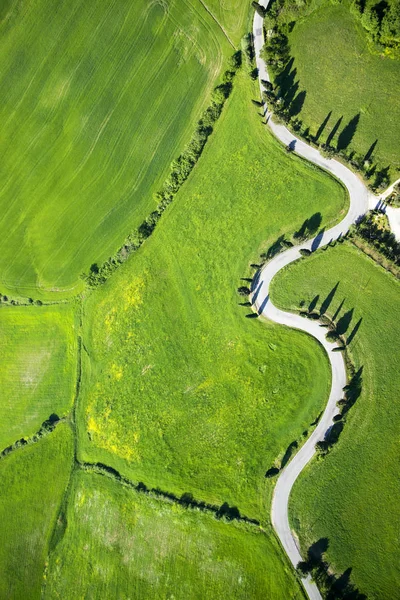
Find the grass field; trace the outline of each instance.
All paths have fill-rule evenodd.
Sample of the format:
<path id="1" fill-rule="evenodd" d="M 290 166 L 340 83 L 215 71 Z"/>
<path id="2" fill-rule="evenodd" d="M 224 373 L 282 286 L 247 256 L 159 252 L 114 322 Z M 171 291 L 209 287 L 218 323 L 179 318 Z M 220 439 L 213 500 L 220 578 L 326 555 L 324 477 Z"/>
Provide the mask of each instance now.
<path id="1" fill-rule="evenodd" d="M 259 261 L 259 256 L 281 233 L 298 229 L 306 216 L 321 211 L 325 225 L 340 217 L 347 201 L 344 191 L 335 181 L 285 152 L 262 125 L 256 108 L 251 102 L 253 83 L 241 72 L 236 79 L 234 91 L 198 166 L 149 240 L 108 283 L 89 297 L 84 308 L 84 341 L 89 357 L 84 352 L 82 397 L 79 404 L 81 456 L 84 460 L 110 463 L 129 477 L 178 493 L 188 491 L 211 502 L 235 504 L 247 515 L 265 519 L 269 501 L 264 474 L 276 458 L 282 456 L 288 444 L 299 437 L 316 416 L 328 391 L 329 369 L 323 354 L 305 335 L 246 318 L 249 309 L 240 305 L 236 289 L 250 272 L 249 263 Z"/>
<path id="2" fill-rule="evenodd" d="M 348 414 L 347 422 L 338 443 L 324 460 L 314 461 L 294 487 L 290 510 L 292 520 L 304 548 L 321 537 L 329 538 L 328 560 L 340 571 L 352 567 L 351 578 L 370 599 L 389 599 L 397 597 L 400 584 L 400 573 L 398 557 L 400 551 L 399 524 L 400 495 L 398 449 L 400 433 L 400 408 L 398 400 L 400 361 L 397 349 L 400 332 L 398 314 L 400 283 L 353 246 L 345 244 L 316 254 L 288 268 L 277 277 L 272 288 L 272 298 L 278 305 L 292 309 L 298 308 L 301 299 L 308 303 L 319 293 L 317 309 L 330 290 L 339 282 L 339 286 L 327 313 L 332 315 L 341 301 L 345 299 L 340 315 L 354 309 L 347 336 L 361 317 L 363 321 L 349 346 L 357 370 L 362 366 L 362 394 Z"/>
<path id="3" fill-rule="evenodd" d="M 234 44 L 238 47 L 240 46 L 240 41 L 244 34 L 251 30 L 251 24 L 252 12 L 250 6 L 252 1 L 248 0 L 243 1 L 239 0 L 205 0 L 204 3 L 227 34 Z M 246 23 L 248 26 L 246 32 Z"/>
<path id="4" fill-rule="evenodd" d="M 400 106 L 398 100 L 400 92 L 400 55 L 384 54 L 371 46 L 359 21 L 350 11 L 348 0 L 338 3 L 324 0 L 312 3 L 319 5 L 318 9 L 296 23 L 288 39 L 293 59 L 291 78 L 299 84 L 299 90 L 306 90 L 304 105 L 299 116 L 314 136 L 330 112 L 330 117 L 318 140 L 323 143 L 341 117 L 341 123 L 331 145 L 336 146 L 340 133 L 358 113 L 360 117 L 349 147 L 364 157 L 373 144 L 377 141 L 373 154 L 373 161 L 377 161 L 383 167 L 392 166 L 391 175 L 394 180 L 399 176 L 395 169 L 400 167 L 400 151 L 398 142 L 400 135 Z"/>
<path id="5" fill-rule="evenodd" d="M 42 423 L 54 412 L 61 417 L 70 411 L 75 390 L 77 359 L 76 334 L 76 309 L 72 304 L 52 306 L 24 307 L 2 306 L 0 310 L 0 384 L 2 392 L 0 431 L 0 451 L 23 436 L 27 437 L 38 431 Z"/>
<path id="6" fill-rule="evenodd" d="M 40 597 L 48 549 L 53 530 L 60 508 L 63 494 L 66 488 L 72 463 L 72 435 L 68 424 L 60 423 L 54 432 L 41 439 L 38 443 L 29 445 L 17 450 L 0 461 L 0 473 L 2 492 L 0 496 L 0 597 L 9 600 L 35 600 Z"/>
<path id="7" fill-rule="evenodd" d="M 303 597 L 292 571 L 283 560 L 281 551 L 274 539 L 254 527 L 218 521 L 211 515 L 197 512 L 149 498 L 98 475 L 78 471 L 74 478 L 67 517 L 68 525 L 65 535 L 50 560 L 49 573 L 44 598 L 54 599 L 137 598 L 211 599 L 228 598 L 264 598 L 288 600 Z"/>
<path id="8" fill-rule="evenodd" d="M 45 296 L 58 291 L 64 295 L 76 293 L 83 285 L 78 276 L 94 262 L 101 262 L 117 249 L 129 231 L 143 220 L 156 205 L 152 195 L 161 184 L 172 160 L 189 137 L 225 57 L 233 51 L 221 30 L 200 3 L 190 0 L 124 2 L 120 0 L 57 2 L 53 0 L 29 0 L 9 3 L 2 8 L 5 15 L 0 24 L 0 91 L 1 95 L 0 118 L 2 124 L 0 176 L 0 284 L 3 292 L 11 289 L 28 296 Z"/>

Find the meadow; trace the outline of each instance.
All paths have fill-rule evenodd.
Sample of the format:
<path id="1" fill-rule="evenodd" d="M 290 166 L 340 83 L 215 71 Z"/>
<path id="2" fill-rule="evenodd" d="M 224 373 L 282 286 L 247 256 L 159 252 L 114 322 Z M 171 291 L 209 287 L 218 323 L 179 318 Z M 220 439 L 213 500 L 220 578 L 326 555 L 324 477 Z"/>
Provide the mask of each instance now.
<path id="1" fill-rule="evenodd" d="M 351 580 L 370 598 L 393 598 L 397 596 L 400 584 L 398 523 L 400 490 L 399 481 L 398 441 L 400 434 L 400 407 L 398 401 L 400 362 L 397 349 L 400 332 L 398 314 L 399 282 L 354 246 L 346 243 L 317 253 L 290 266 L 275 278 L 271 291 L 271 297 L 276 304 L 287 309 L 298 310 L 303 303 L 306 307 L 318 295 L 316 310 L 320 309 L 323 301 L 335 285 L 339 284 L 326 313 L 332 317 L 344 300 L 336 320 L 346 315 L 351 316 L 345 336 L 350 340 L 348 348 L 356 369 L 362 368 L 362 393 L 347 415 L 347 421 L 338 442 L 323 460 L 314 460 L 295 484 L 291 500 L 289 513 L 304 550 L 319 538 L 329 538 L 327 560 L 340 572 L 351 567 Z M 360 324 L 353 335 L 354 328 L 361 318 Z"/>
<path id="2" fill-rule="evenodd" d="M 370 41 L 359 20 L 351 10 L 349 0 L 334 3 L 329 0 L 314 0 L 305 8 L 300 9 L 301 15 L 305 10 L 306 16 L 298 18 L 288 36 L 292 60 L 285 82 L 285 89 L 295 85 L 298 91 L 305 93 L 304 102 L 298 115 L 312 136 L 317 136 L 319 144 L 330 139 L 330 145 L 344 147 L 389 170 L 392 179 L 397 179 L 400 166 L 400 157 L 398 140 L 400 135 L 400 106 L 398 100 L 400 92 L 400 51 L 378 47 Z M 340 135 L 348 125 L 347 131 Z"/>
<path id="3" fill-rule="evenodd" d="M 189 510 L 177 505 L 150 498 L 126 488 L 111 480 L 95 474 L 78 471 L 73 478 L 67 515 L 68 527 L 50 559 L 48 576 L 43 597 L 51 599 L 100 598 L 136 598 L 215 599 L 228 597 L 237 599 L 264 598 L 288 600 L 304 598 L 293 572 L 284 561 L 280 548 L 274 538 L 264 533 L 258 528 L 220 521 L 211 515 Z"/>
<path id="4" fill-rule="evenodd" d="M 84 287 L 78 276 L 94 262 L 100 263 L 116 250 L 121 242 L 155 207 L 153 195 L 163 181 L 172 160 L 190 136 L 201 109 L 209 103 L 209 94 L 225 58 L 233 51 L 219 27 L 201 4 L 190 0 L 145 2 L 93 1 L 56 2 L 51 0 L 5 3 L 0 24 L 0 91 L 1 95 L 0 118 L 2 124 L 0 176 L 0 283 L 2 292 L 44 298 L 56 294 L 71 297 Z"/>
<path id="5" fill-rule="evenodd" d="M 288 154 L 270 135 L 251 100 L 256 94 L 256 86 L 244 72 L 237 74 L 233 92 L 197 166 L 152 235 L 106 284 L 92 293 L 84 303 L 83 332 L 84 342 L 82 392 L 78 403 L 80 460 L 110 464 L 129 478 L 179 494 L 190 491 L 196 498 L 217 504 L 228 502 L 250 517 L 266 519 L 271 485 L 264 477 L 266 470 L 282 458 L 288 445 L 301 437 L 316 417 L 327 394 L 330 377 L 327 359 L 306 335 L 246 317 L 253 314 L 236 290 L 254 271 L 248 264 L 259 262 L 260 256 L 281 234 L 298 229 L 306 217 L 321 212 L 323 226 L 340 219 L 347 205 L 347 195 L 335 180 Z"/>
<path id="6" fill-rule="evenodd" d="M 226 33 L 235 46 L 240 46 L 240 41 L 245 32 L 246 24 L 248 25 L 248 30 L 251 30 L 251 26 L 252 12 L 250 8 L 251 0 L 205 0 L 202 4 L 205 4 Z"/>
<path id="7" fill-rule="evenodd" d="M 0 474 L 2 486 L 0 497 L 0 535 L 1 539 L 0 550 L 0 597 L 12 600 L 40 598 L 49 547 L 68 481 L 72 463 L 72 433 L 67 423 L 60 423 L 52 433 L 42 438 L 39 442 L 20 448 L 0 461 Z"/>
<path id="8" fill-rule="evenodd" d="M 77 333 L 76 310 L 74 305 L 66 305 L 48 306 L 1 306 L 0 313 L 0 384 L 2 391 L 0 430 L 0 451 L 23 436 L 29 437 L 39 430 L 42 423 L 54 413 L 61 417 L 70 412 L 75 392 L 77 363 Z"/>

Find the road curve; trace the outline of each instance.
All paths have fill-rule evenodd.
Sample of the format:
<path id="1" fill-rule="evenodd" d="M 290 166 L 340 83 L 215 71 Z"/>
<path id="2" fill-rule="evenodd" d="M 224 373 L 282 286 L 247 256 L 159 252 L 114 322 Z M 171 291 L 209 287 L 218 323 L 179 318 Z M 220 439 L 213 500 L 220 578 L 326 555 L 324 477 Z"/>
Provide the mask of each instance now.
<path id="1" fill-rule="evenodd" d="M 329 359 L 332 371 L 332 383 L 328 402 L 316 428 L 300 450 L 281 472 L 278 478 L 273 495 L 271 511 L 271 522 L 294 568 L 302 558 L 289 525 L 288 512 L 288 501 L 294 483 L 301 472 L 315 454 L 315 446 L 318 441 L 323 440 L 327 432 L 332 425 L 334 416 L 339 412 L 337 402 L 343 397 L 343 388 L 346 384 L 346 371 L 342 352 L 335 351 L 337 344 L 326 341 L 326 328 L 321 327 L 318 322 L 304 318 L 299 315 L 282 311 L 274 306 L 269 297 L 270 284 L 274 276 L 284 267 L 301 257 L 300 249 L 314 250 L 345 234 L 353 223 L 371 207 L 377 204 L 378 200 L 355 174 L 338 161 L 325 158 L 316 149 L 295 137 L 285 126 L 274 123 L 266 105 L 264 109 L 267 122 L 274 135 L 286 146 L 290 146 L 293 151 L 318 166 L 332 174 L 342 182 L 348 190 L 350 203 L 348 212 L 341 222 L 327 231 L 322 231 L 313 239 L 291 248 L 276 256 L 261 269 L 252 293 L 253 308 L 260 314 L 274 322 L 304 331 L 318 340 L 325 350 Z M 256 61 L 259 77 L 261 95 L 264 89 L 263 81 L 270 81 L 264 60 L 259 56 L 264 43 L 263 18 L 255 11 L 253 23 L 253 32 Z M 321 600 L 320 592 L 311 577 L 301 579 L 310 600 Z M 261 0 L 260 4 L 266 8 L 270 0 Z"/>

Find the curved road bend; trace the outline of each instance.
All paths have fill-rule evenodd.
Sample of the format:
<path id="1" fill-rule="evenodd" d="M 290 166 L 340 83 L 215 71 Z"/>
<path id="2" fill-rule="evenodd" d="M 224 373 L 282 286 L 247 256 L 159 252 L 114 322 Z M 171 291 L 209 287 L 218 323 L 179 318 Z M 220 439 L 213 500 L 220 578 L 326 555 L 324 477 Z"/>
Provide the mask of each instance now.
<path id="1" fill-rule="evenodd" d="M 294 136 L 287 128 L 272 121 L 265 105 L 265 113 L 268 124 L 274 134 L 285 146 L 290 146 L 298 154 L 337 177 L 346 187 L 349 193 L 350 203 L 348 213 L 340 223 L 325 232 L 318 234 L 314 239 L 292 248 L 276 256 L 262 268 L 252 299 L 252 303 L 258 313 L 277 323 L 301 330 L 316 338 L 326 350 L 332 370 L 332 385 L 327 405 L 316 428 L 300 450 L 279 475 L 272 499 L 271 516 L 272 523 L 281 543 L 294 567 L 302 559 L 289 525 L 288 512 L 288 501 L 294 483 L 301 472 L 314 455 L 316 443 L 324 438 L 327 431 L 333 423 L 334 416 L 338 413 L 337 403 L 343 396 L 343 388 L 346 384 L 346 371 L 342 353 L 333 351 L 338 345 L 325 340 L 326 329 L 321 327 L 318 322 L 312 321 L 295 314 L 282 311 L 275 307 L 269 297 L 269 286 L 274 277 L 282 268 L 301 257 L 300 249 L 314 250 L 345 234 L 351 225 L 372 206 L 376 205 L 378 201 L 354 173 L 337 161 L 324 158 L 319 152 Z M 261 93 L 264 89 L 262 81 L 270 81 L 265 63 L 259 54 L 264 44 L 263 18 L 255 11 L 253 26 L 254 43 Z M 321 600 L 321 595 L 316 585 L 309 576 L 301 580 L 310 600 Z M 261 0 L 260 4 L 266 8 L 270 0 Z"/>

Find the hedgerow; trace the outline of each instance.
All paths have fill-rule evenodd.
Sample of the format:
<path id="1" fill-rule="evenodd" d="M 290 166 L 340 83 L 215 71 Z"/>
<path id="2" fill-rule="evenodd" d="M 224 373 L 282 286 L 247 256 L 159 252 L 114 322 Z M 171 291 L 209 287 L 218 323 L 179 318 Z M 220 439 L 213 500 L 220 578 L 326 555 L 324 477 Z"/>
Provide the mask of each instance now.
<path id="1" fill-rule="evenodd" d="M 232 90 L 234 77 L 242 62 L 242 57 L 240 49 L 233 55 L 229 61 L 228 69 L 224 72 L 222 83 L 215 88 L 212 94 L 211 103 L 204 112 L 190 141 L 178 158 L 171 163 L 171 170 L 160 191 L 155 194 L 156 200 L 158 201 L 156 209 L 148 216 L 140 226 L 129 234 L 124 243 L 113 256 L 100 265 L 92 264 L 88 274 L 83 273 L 81 277 L 85 280 L 89 287 L 95 287 L 104 283 L 131 254 L 140 248 L 143 243 L 153 232 L 165 209 L 170 205 L 179 189 L 187 179 L 201 155 L 205 145 L 214 128 L 215 124 L 220 116 L 225 103 Z"/>

